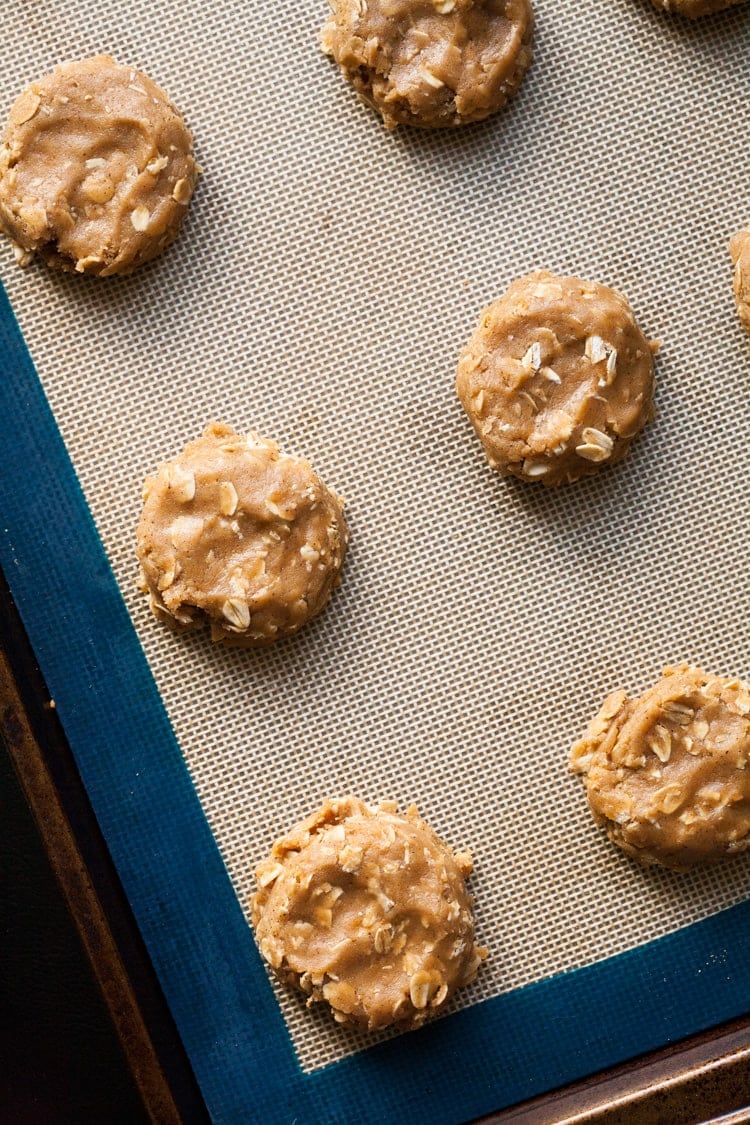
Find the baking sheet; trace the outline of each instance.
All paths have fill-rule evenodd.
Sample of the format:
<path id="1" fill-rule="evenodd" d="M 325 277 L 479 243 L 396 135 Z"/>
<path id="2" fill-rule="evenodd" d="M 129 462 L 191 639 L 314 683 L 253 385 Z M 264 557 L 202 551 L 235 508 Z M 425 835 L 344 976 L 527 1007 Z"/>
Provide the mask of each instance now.
<path id="1" fill-rule="evenodd" d="M 105 283 L 0 263 L 7 288 L 235 891 L 246 911 L 253 865 L 278 834 L 332 793 L 413 800 L 445 839 L 475 851 L 478 930 L 493 957 L 458 1003 L 467 1007 L 672 933 L 745 899 L 749 860 L 685 877 L 639 870 L 607 844 L 589 820 L 580 783 L 565 771 L 566 751 L 608 689 L 648 685 L 667 662 L 688 658 L 718 672 L 748 675 L 746 537 L 741 516 L 750 459 L 746 438 L 750 360 L 732 305 L 726 240 L 748 217 L 748 15 L 741 9 L 693 26 L 659 16 L 635 0 L 577 3 L 537 1 L 536 61 L 512 107 L 492 122 L 454 134 L 386 133 L 315 48 L 324 5 L 292 2 L 243 9 L 194 3 L 10 4 L 5 9 L 0 101 L 61 60 L 105 50 L 154 76 L 187 114 L 205 172 L 182 238 L 164 259 L 134 277 Z M 257 430 L 310 457 L 326 481 L 346 496 L 353 540 L 343 585 L 325 616 L 302 635 L 266 653 L 221 652 L 202 637 L 173 637 L 152 620 L 136 585 L 133 544 L 142 478 L 214 417 Z M 501 480 L 489 472 L 452 392 L 456 356 L 483 306 L 520 273 L 542 266 L 608 281 L 628 294 L 646 331 L 662 340 L 656 422 L 617 470 L 555 494 Z M 310 1073 L 368 1045 L 277 992 L 300 1066 Z"/>

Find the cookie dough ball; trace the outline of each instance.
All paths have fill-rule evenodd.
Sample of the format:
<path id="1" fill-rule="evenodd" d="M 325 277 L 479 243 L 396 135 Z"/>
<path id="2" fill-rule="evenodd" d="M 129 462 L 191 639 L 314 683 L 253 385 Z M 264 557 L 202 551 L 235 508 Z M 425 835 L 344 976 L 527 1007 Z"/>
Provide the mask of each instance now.
<path id="1" fill-rule="evenodd" d="M 12 240 L 18 262 L 25 266 L 36 253 L 51 265 L 69 271 L 104 276 L 128 273 L 161 253 L 176 236 L 187 211 L 197 174 L 190 133 L 166 94 L 145 75 L 103 56 L 65 63 L 29 87 L 13 105 L 0 150 L 0 229 Z"/>
<path id="2" fill-rule="evenodd" d="M 745 0 L 652 0 L 653 4 L 659 9 L 692 18 L 710 14 L 747 1 Z"/>
<path id="3" fill-rule="evenodd" d="M 504 296 L 484 310 L 477 329 L 460 356 L 456 383 L 458 395 L 484 448 L 490 466 L 505 474 L 553 487 L 596 472 L 601 465 L 614 464 L 625 456 L 634 437 L 653 416 L 654 346 L 644 336 L 625 297 L 604 285 L 542 271 L 516 280 Z"/>
<path id="4" fill-rule="evenodd" d="M 737 311 L 741 321 L 746 330 L 750 332 L 750 228 L 737 233 L 730 243 L 730 253 L 734 266 L 733 287 Z"/>
<path id="5" fill-rule="evenodd" d="M 680 871 L 735 855 L 750 846 L 750 690 L 742 681 L 718 678 L 686 664 L 665 670 L 662 680 L 636 700 L 629 700 L 623 690 L 609 695 L 581 741 L 571 749 L 571 768 L 584 776 L 590 807 L 596 822 L 605 828 L 611 840 L 644 865 L 658 864 Z"/>
<path id="6" fill-rule="evenodd" d="M 530 0 L 330 0 L 332 13 L 322 32 L 322 49 L 333 57 L 362 100 L 381 114 L 387 128 L 402 124 L 424 127 L 450 127 L 478 121 L 498 111 L 517 90 L 532 58 L 533 17 Z"/>
<path id="7" fill-rule="evenodd" d="M 230 427 L 214 422 L 176 458 L 163 464 L 144 484 L 144 507 L 137 534 L 137 553 L 141 564 L 142 588 L 149 594 L 153 614 L 177 630 L 189 630 L 210 623 L 212 640 L 235 646 L 250 647 L 267 644 L 297 631 L 324 608 L 338 582 L 348 540 L 342 500 L 322 484 L 308 461 L 282 453 L 273 441 L 236 434 Z"/>
<path id="8" fill-rule="evenodd" d="M 282 979 L 308 994 L 308 1007 L 319 1000 L 329 1003 L 336 1021 L 376 1029 L 395 1024 L 415 1028 L 444 1007 L 456 989 L 472 980 L 488 951 L 475 945 L 472 901 L 464 884 L 473 867 L 468 853 L 454 854 L 419 816 L 413 805 L 401 816 L 393 802 L 373 808 L 353 797 L 330 801 L 274 845 L 270 857 L 256 868 L 258 889 L 251 902 L 253 924 L 261 953 Z"/>

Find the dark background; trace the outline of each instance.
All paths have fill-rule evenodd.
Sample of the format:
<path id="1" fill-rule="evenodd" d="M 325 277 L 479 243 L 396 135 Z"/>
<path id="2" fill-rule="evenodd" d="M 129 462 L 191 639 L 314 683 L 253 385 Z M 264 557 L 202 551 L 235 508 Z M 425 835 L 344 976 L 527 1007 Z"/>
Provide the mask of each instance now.
<path id="1" fill-rule="evenodd" d="M 0 1118 L 16 1125 L 54 1125 L 65 1122 L 125 1122 L 136 1125 L 149 1120 L 130 1074 L 107 1010 L 27 804 L 5 745 L 0 739 Z"/>

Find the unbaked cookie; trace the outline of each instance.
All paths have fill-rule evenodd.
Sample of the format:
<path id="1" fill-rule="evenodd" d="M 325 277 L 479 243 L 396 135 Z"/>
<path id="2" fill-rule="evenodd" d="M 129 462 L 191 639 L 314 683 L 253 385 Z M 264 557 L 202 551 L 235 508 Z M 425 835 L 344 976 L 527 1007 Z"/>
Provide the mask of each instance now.
<path id="1" fill-rule="evenodd" d="M 747 1 L 745 0 L 651 0 L 655 7 L 662 10 L 693 18 L 714 13 Z"/>
<path id="2" fill-rule="evenodd" d="M 178 235 L 198 175 L 189 131 L 167 95 L 145 75 L 104 55 L 63 64 L 28 88 L 13 104 L 0 151 L 0 229 L 12 240 L 17 260 L 24 266 L 37 254 L 52 266 L 75 272 L 105 276 L 127 273 L 156 256 Z"/>
<path id="3" fill-rule="evenodd" d="M 478 121 L 498 111 L 517 90 L 532 58 L 533 17 L 530 0 L 330 0 L 332 13 L 322 32 L 322 49 L 333 57 L 362 100 L 381 114 L 387 128 L 402 124 L 424 127 L 450 127 Z"/>
<path id="4" fill-rule="evenodd" d="M 605 827 L 611 840 L 643 864 L 659 864 L 680 871 L 736 854 L 750 847 L 750 690 L 742 681 L 718 678 L 686 665 L 665 669 L 662 680 L 638 698 L 630 701 L 623 690 L 610 694 L 584 736 L 571 750 L 571 769 L 584 775 L 590 808 L 597 823 Z"/>
<path id="5" fill-rule="evenodd" d="M 573 481 L 623 459 L 634 437 L 654 415 L 653 400 L 654 377 L 653 346 L 644 336 L 626 299 L 616 291 L 601 284 L 541 271 L 514 281 L 504 296 L 483 311 L 478 327 L 459 358 L 456 385 L 459 398 L 485 450 L 490 466 L 505 474 L 550 486 Z"/>
<path id="6" fill-rule="evenodd" d="M 744 327 L 750 332 L 750 229 L 746 229 L 737 233 L 730 242 L 730 253 L 734 266 L 733 286 L 737 312 Z"/>
<path id="7" fill-rule="evenodd" d="M 330 1005 L 336 1021 L 377 1029 L 394 1024 L 415 1028 L 444 1007 L 456 989 L 472 980 L 487 951 L 475 943 L 471 899 L 464 884 L 473 867 L 468 853 L 454 853 L 421 818 L 413 805 L 402 816 L 392 801 L 373 809 L 354 797 L 330 801 L 274 845 L 270 856 L 256 870 L 258 889 L 252 900 L 252 917 L 260 952 L 281 978 L 308 994 L 308 1006 L 319 1000 Z"/>
<path id="8" fill-rule="evenodd" d="M 229 645 L 249 647 L 267 644 L 295 632 L 323 609 L 338 582 L 348 540 L 342 500 L 322 484 L 307 460 L 282 453 L 273 441 L 236 434 L 230 427 L 214 422 L 176 458 L 163 464 L 144 484 L 144 507 L 137 534 L 137 553 L 141 564 L 142 588 L 149 594 L 154 615 L 179 631 L 210 623 L 212 639 Z"/>

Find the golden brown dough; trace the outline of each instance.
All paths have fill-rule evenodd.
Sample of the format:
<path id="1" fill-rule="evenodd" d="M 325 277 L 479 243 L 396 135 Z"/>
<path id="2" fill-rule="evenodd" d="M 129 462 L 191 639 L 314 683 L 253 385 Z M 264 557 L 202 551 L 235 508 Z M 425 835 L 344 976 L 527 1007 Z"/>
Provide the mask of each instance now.
<path id="1" fill-rule="evenodd" d="M 551 486 L 574 481 L 624 457 L 634 437 L 653 416 L 653 347 L 639 329 L 630 305 L 620 293 L 601 284 L 541 271 L 516 280 L 503 297 L 483 311 L 478 327 L 461 354 L 456 379 L 457 393 L 485 450 L 490 466 L 505 474 Z"/>
<path id="2" fill-rule="evenodd" d="M 487 951 L 475 944 L 471 899 L 464 884 L 473 867 L 468 853 L 454 854 L 419 816 L 413 805 L 401 816 L 392 801 L 373 809 L 354 797 L 329 801 L 274 845 L 270 857 L 256 868 L 258 889 L 251 902 L 253 924 L 261 953 L 282 979 L 306 992 L 309 1004 L 326 1001 L 338 1023 L 355 1023 L 375 1030 L 395 1024 L 414 1029 L 445 1006 L 456 989 L 472 980 Z"/>
<path id="3" fill-rule="evenodd" d="M 750 690 L 739 680 L 722 679 L 685 664 L 664 670 L 663 679 L 637 699 L 629 700 L 623 690 L 610 694 L 584 736 L 571 750 L 571 769 L 584 775 L 589 803 L 596 822 L 605 827 L 611 840 L 644 865 L 658 864 L 680 871 L 735 855 L 750 846 Z"/>
<path id="4" fill-rule="evenodd" d="M 323 609 L 339 581 L 348 539 L 342 501 L 322 483 L 307 460 L 282 453 L 274 442 L 250 434 L 246 437 L 215 421 L 177 457 L 163 464 L 144 485 L 144 507 L 137 534 L 137 552 L 141 565 L 143 590 L 149 594 L 153 614 L 177 630 L 189 630 L 210 622 L 212 640 L 235 646 L 250 647 L 267 644 L 295 632 Z"/>
<path id="5" fill-rule="evenodd" d="M 63 64 L 28 88 L 13 104 L 0 151 L 0 229 L 12 240 L 17 260 L 24 266 L 37 254 L 53 267 L 100 276 L 128 273 L 161 253 L 178 234 L 198 175 L 189 131 L 167 95 L 145 75 L 104 55 Z"/>
<path id="6" fill-rule="evenodd" d="M 730 254 L 734 265 L 733 286 L 737 312 L 742 323 L 746 330 L 750 332 L 750 229 L 745 229 L 737 233 L 730 242 Z"/>
<path id="7" fill-rule="evenodd" d="M 402 124 L 424 127 L 450 127 L 481 120 L 498 111 L 517 90 L 532 58 L 533 14 L 529 0 L 330 0 L 332 13 L 322 32 L 322 48 L 331 55 L 363 101 L 381 114 L 387 128 Z"/>
<path id="8" fill-rule="evenodd" d="M 690 18 L 695 18 L 717 12 L 738 4 L 746 2 L 746 0 L 652 0 L 653 5 L 661 10 L 686 16 Z"/>

